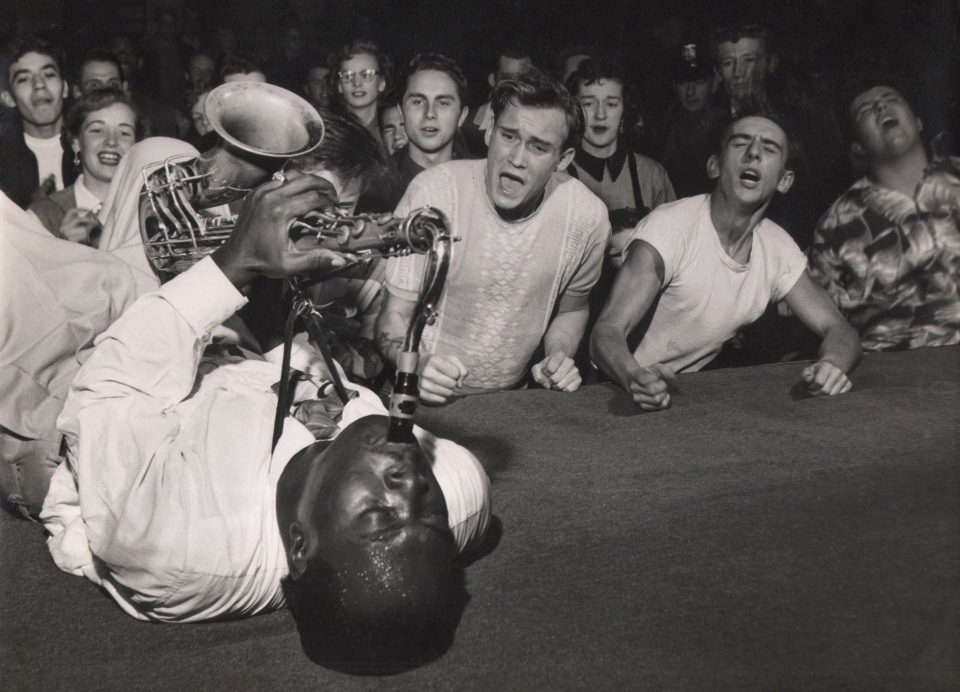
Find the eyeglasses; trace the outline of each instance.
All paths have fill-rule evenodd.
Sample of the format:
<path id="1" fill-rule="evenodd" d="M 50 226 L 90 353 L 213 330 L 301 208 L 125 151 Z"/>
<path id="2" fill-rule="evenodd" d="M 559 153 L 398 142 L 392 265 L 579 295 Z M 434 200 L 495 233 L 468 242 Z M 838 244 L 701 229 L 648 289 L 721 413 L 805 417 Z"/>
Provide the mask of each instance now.
<path id="1" fill-rule="evenodd" d="M 355 77 L 359 76 L 363 82 L 371 82 L 379 72 L 374 69 L 368 68 L 358 71 L 349 70 L 347 71 L 338 71 L 338 76 L 341 81 L 346 82 L 350 82 L 354 81 Z"/>

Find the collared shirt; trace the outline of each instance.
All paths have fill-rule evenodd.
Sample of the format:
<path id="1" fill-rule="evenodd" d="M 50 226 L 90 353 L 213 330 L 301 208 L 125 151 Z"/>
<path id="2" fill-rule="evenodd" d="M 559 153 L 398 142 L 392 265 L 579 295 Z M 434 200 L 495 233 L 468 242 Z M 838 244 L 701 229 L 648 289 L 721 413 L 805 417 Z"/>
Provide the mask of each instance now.
<path id="1" fill-rule="evenodd" d="M 601 199 L 610 211 L 627 208 L 652 210 L 663 203 L 674 201 L 676 197 L 671 181 L 664 167 L 651 158 L 630 152 L 620 143 L 611 157 L 601 158 L 594 156 L 578 147 L 570 169 L 591 191 Z M 641 199 L 637 199 L 629 170 L 628 154 L 632 157 L 637 169 L 637 185 Z"/>
<path id="2" fill-rule="evenodd" d="M 580 148 L 576 150 L 574 161 L 577 167 L 587 173 L 596 180 L 603 180 L 605 170 L 614 182 L 624 170 L 627 152 L 626 148 L 618 144 L 617 148 L 611 156 L 606 158 L 597 157 Z"/>
<path id="3" fill-rule="evenodd" d="M 865 350 L 892 350 L 960 343 L 960 172 L 960 157 L 935 160 L 926 170 L 912 197 L 875 184 L 865 177 L 856 182 L 820 219 L 809 254 L 812 274 L 830 294 L 850 323 L 858 330 Z"/>
<path id="4" fill-rule="evenodd" d="M 78 209 L 98 213 L 103 203 L 84 185 L 85 178 L 81 172 L 74 184 L 74 192 L 76 200 L 76 205 Z"/>
<path id="5" fill-rule="evenodd" d="M 246 302 L 209 257 L 152 293 L 142 297 L 99 339 L 97 347 L 76 378 L 57 424 L 68 444 L 67 461 L 55 472 L 41 518 L 51 535 L 47 545 L 59 568 L 86 577 L 101 586 L 129 614 L 139 619 L 178 622 L 243 617 L 283 606 L 280 580 L 289 570 L 276 519 L 276 483 L 292 456 L 315 441 L 309 429 L 287 416 L 280 441 L 270 453 L 279 364 L 276 359 L 202 358 L 210 332 Z M 476 458 L 461 446 L 417 429 L 417 436 L 447 500 L 450 525 L 461 550 L 482 536 L 489 519 L 488 481 Z M 358 387 L 359 396 L 344 406 L 341 427 L 365 415 L 386 413 L 373 393 Z M 322 377 L 324 372 L 316 354 L 298 349 L 293 366 Z"/>

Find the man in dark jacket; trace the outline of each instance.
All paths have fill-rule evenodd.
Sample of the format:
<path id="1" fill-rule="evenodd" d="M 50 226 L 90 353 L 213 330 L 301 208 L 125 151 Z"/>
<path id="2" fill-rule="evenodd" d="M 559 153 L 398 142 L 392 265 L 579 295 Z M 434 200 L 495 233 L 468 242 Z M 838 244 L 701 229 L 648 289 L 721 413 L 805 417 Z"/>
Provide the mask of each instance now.
<path id="1" fill-rule="evenodd" d="M 0 99 L 8 108 L 16 108 L 19 114 L 20 127 L 0 135 L 0 187 L 19 207 L 26 208 L 37 193 L 45 194 L 62 189 L 77 177 L 70 148 L 62 142 L 63 103 L 68 91 L 68 84 L 63 79 L 60 60 L 56 48 L 41 40 L 29 37 L 21 41 L 8 70 L 9 88 L 0 94 Z"/>

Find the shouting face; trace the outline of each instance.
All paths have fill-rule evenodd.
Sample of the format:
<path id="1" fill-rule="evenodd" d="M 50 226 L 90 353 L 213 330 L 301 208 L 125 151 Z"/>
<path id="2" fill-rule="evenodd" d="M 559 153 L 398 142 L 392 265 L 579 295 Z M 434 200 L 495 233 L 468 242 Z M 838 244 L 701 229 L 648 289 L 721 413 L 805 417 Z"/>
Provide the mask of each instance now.
<path id="1" fill-rule="evenodd" d="M 750 209 L 756 209 L 768 203 L 777 191 L 785 193 L 793 183 L 793 172 L 786 168 L 788 153 L 788 141 L 785 133 L 777 124 L 767 118 L 752 116 L 742 118 L 734 122 L 727 130 L 720 155 L 711 157 L 708 163 L 708 172 L 712 178 L 718 179 L 717 190 L 726 200 Z"/>
<path id="2" fill-rule="evenodd" d="M 563 149 L 569 131 L 564 112 L 558 108 L 536 108 L 509 103 L 495 122 L 489 145 L 486 167 L 486 190 L 490 200 L 500 215 L 506 218 L 517 219 L 528 215 L 536 209 L 549 179 L 554 172 L 567 167 L 574 156 L 574 148 Z"/>
<path id="3" fill-rule="evenodd" d="M 894 159 L 913 148 L 922 147 L 920 136 L 922 124 L 909 105 L 894 88 L 883 86 L 876 86 L 858 95 L 853 101 L 850 108 L 850 116 L 853 120 L 856 133 L 856 141 L 853 146 L 854 152 L 864 156 L 871 161 Z"/>

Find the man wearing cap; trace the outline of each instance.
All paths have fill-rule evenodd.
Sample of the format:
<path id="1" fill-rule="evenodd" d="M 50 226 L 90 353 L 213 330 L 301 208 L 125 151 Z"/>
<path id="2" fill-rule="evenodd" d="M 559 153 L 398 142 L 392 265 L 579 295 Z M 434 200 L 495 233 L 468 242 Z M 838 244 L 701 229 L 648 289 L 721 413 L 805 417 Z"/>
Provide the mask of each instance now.
<path id="1" fill-rule="evenodd" d="M 712 152 L 719 117 L 712 98 L 717 89 L 718 82 L 703 44 L 697 39 L 691 39 L 680 46 L 675 52 L 671 70 L 672 84 L 677 100 L 672 109 L 671 125 L 665 140 L 662 159 L 679 198 L 710 192 L 714 186 L 707 174 L 706 162 Z"/>

